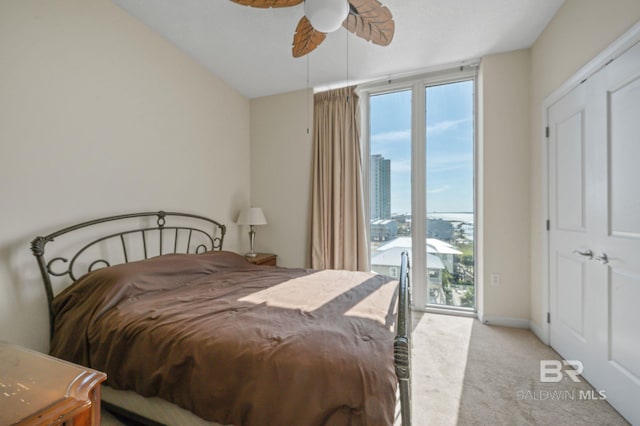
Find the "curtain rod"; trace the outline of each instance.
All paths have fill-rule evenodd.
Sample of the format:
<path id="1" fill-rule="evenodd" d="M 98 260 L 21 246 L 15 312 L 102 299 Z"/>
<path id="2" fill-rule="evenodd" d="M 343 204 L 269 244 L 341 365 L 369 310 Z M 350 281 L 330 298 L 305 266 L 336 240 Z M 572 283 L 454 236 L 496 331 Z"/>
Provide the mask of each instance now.
<path id="1" fill-rule="evenodd" d="M 314 87 L 312 92 L 317 93 L 346 87 L 349 85 L 356 85 L 358 90 L 364 89 L 370 86 L 378 87 L 382 85 L 386 82 L 389 84 L 393 83 L 397 83 L 403 80 L 409 80 L 423 77 L 427 77 L 443 73 L 468 72 L 472 70 L 477 69 L 480 63 L 480 59 L 469 60 L 451 63 L 409 71 L 399 73 L 389 74 L 373 78 L 356 80 L 344 81 Z"/>

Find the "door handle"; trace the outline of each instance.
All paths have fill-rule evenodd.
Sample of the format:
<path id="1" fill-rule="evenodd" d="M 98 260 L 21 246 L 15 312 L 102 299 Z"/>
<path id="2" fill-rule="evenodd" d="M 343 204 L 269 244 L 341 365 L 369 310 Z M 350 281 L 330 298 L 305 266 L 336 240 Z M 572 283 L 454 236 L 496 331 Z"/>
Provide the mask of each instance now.
<path id="1" fill-rule="evenodd" d="M 603 264 L 607 264 L 610 262 L 606 253 L 602 253 L 602 254 L 596 256 L 595 259 L 601 263 Z"/>
<path id="2" fill-rule="evenodd" d="M 578 254 L 581 256 L 586 257 L 590 260 L 593 258 L 593 252 L 589 249 L 585 250 L 573 250 L 573 253 Z"/>

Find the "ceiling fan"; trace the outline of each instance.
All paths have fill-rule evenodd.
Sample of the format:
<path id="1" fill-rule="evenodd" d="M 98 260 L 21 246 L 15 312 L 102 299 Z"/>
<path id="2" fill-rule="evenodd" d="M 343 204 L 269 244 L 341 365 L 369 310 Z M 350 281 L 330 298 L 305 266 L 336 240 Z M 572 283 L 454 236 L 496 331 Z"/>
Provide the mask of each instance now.
<path id="1" fill-rule="evenodd" d="M 259 8 L 275 8 L 295 6 L 304 2 L 305 16 L 299 21 L 293 38 L 292 53 L 294 57 L 300 57 L 306 55 L 320 45 L 325 38 L 327 33 L 337 30 L 341 25 L 351 32 L 364 39 L 378 45 L 385 46 L 389 45 L 393 38 L 395 27 L 391 12 L 377 0 L 231 0 L 232 2 L 247 6 Z"/>

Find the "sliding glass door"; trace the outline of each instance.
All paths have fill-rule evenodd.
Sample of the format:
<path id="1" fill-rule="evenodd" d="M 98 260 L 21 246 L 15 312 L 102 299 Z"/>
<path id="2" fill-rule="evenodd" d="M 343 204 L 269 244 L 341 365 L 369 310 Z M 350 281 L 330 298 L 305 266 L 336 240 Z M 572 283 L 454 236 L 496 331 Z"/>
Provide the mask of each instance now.
<path id="1" fill-rule="evenodd" d="M 411 133 L 412 115 L 412 94 L 410 89 L 373 95 L 370 99 L 370 136 L 369 176 L 370 188 L 369 192 L 370 220 L 370 252 L 372 269 L 377 272 L 397 278 L 399 270 L 398 263 L 401 253 L 406 250 L 411 250 L 411 207 L 412 193 L 411 179 L 412 137 Z"/>
<path id="2" fill-rule="evenodd" d="M 462 308 L 473 308 L 475 296 L 474 275 L 474 96 L 474 84 L 473 80 L 426 86 L 426 205 L 426 228 L 428 305 Z"/>
<path id="3" fill-rule="evenodd" d="M 364 89 L 365 115 L 369 119 L 365 134 L 369 189 L 368 194 L 370 222 L 370 258 L 373 271 L 397 277 L 401 251 L 410 251 L 412 259 L 412 280 L 414 287 L 414 309 L 437 308 L 475 310 L 475 208 L 475 111 L 475 74 L 471 70 L 453 77 L 415 80 L 392 87 Z"/>

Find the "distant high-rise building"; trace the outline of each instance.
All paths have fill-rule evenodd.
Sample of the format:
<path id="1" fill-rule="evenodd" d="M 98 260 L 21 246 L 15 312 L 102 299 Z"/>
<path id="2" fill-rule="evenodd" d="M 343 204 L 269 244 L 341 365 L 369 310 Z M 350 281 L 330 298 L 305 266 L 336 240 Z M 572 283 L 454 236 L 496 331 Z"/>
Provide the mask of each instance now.
<path id="1" fill-rule="evenodd" d="M 391 219 L 390 182 L 390 160 L 386 159 L 380 155 L 371 155 L 370 162 L 370 194 L 371 220 L 382 219 Z"/>

